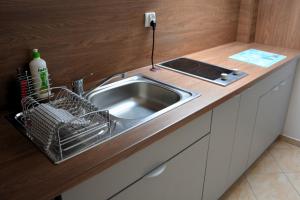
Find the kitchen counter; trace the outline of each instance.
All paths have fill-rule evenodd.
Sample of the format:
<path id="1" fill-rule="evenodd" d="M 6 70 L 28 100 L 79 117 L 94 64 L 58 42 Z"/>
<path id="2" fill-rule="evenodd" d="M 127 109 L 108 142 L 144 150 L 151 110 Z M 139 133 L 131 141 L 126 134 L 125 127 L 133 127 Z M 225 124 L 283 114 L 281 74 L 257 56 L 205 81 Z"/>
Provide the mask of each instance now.
<path id="1" fill-rule="evenodd" d="M 124 159 L 170 133 L 195 118 L 201 115 L 241 92 L 269 74 L 273 71 L 278 69 L 285 63 L 299 56 L 299 51 L 257 44 L 247 44 L 235 42 L 187 55 L 186 57 L 229 68 L 237 68 L 249 74 L 248 76 L 226 87 L 217 85 L 198 79 L 167 70 L 162 69 L 157 72 L 151 72 L 149 67 L 145 67 L 129 72 L 129 76 L 140 73 L 158 80 L 200 93 L 201 96 L 152 120 L 145 124 L 135 128 L 124 134 L 110 140 L 69 160 L 58 165 L 53 164 L 25 137 L 20 134 L 4 117 L 8 113 L 4 111 L 1 112 L 0 125 L 1 132 L 0 137 L 0 200 L 12 199 L 16 200 L 20 199 L 25 200 L 48 200 L 58 195 L 69 188 L 97 174 L 116 163 Z M 287 58 L 269 68 L 263 68 L 253 65 L 236 61 L 228 58 L 231 55 L 250 48 L 255 48 L 285 55 Z"/>

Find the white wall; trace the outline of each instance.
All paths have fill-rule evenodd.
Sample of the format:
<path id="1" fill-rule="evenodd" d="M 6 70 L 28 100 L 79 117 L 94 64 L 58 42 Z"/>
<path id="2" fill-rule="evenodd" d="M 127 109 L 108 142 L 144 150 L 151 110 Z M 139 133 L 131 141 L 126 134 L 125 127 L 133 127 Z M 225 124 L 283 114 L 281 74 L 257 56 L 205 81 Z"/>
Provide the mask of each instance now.
<path id="1" fill-rule="evenodd" d="M 298 66 L 297 67 L 294 81 L 294 85 L 292 91 L 289 108 L 288 111 L 285 126 L 283 131 L 283 135 L 299 140 L 300 140 L 300 62 L 298 62 Z"/>

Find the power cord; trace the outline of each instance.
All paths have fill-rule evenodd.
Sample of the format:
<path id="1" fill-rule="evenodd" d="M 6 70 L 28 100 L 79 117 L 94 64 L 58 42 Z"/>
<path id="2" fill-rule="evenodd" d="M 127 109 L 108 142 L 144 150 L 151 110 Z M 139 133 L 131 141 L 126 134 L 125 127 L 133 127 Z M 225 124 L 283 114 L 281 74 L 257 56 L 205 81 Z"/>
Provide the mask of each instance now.
<path id="1" fill-rule="evenodd" d="M 150 23 L 151 28 L 152 26 L 153 33 L 152 46 L 151 61 L 152 66 L 150 70 L 152 71 L 156 71 L 160 69 L 158 68 L 156 68 L 154 62 L 154 58 L 155 42 L 155 37 L 156 23 L 153 19 Z"/>

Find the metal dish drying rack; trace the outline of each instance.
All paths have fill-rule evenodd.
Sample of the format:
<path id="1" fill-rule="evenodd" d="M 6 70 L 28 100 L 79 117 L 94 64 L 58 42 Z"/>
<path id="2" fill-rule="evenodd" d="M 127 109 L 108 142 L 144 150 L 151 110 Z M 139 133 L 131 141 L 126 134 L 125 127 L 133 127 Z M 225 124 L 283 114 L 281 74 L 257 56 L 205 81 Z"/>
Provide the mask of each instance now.
<path id="1" fill-rule="evenodd" d="M 23 112 L 16 115 L 15 119 L 26 129 L 26 136 L 43 152 L 56 164 L 57 164 L 79 154 L 103 142 L 107 139 L 111 137 L 110 123 L 111 124 L 109 112 L 106 110 L 100 110 L 85 99 L 74 93 L 65 87 L 53 87 L 37 93 L 33 92 L 34 88 L 32 84 L 33 81 L 28 81 L 28 87 L 30 92 L 27 96 L 23 97 L 21 101 Z M 40 93 L 43 93 L 42 98 Z"/>

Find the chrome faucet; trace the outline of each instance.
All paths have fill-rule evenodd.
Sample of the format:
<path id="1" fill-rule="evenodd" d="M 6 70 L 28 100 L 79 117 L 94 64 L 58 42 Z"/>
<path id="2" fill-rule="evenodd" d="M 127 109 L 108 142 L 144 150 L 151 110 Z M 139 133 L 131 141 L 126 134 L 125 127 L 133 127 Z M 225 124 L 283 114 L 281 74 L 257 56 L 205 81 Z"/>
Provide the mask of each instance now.
<path id="1" fill-rule="evenodd" d="M 84 78 L 83 78 L 73 81 L 72 85 L 73 89 L 73 93 L 74 92 L 80 96 L 83 96 L 85 94 L 84 87 Z M 119 77 L 121 78 L 125 78 L 127 75 L 126 71 L 125 73 L 117 73 L 110 76 L 101 80 L 98 86 L 96 87 L 100 87 L 108 83 L 115 78 Z"/>

